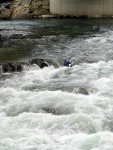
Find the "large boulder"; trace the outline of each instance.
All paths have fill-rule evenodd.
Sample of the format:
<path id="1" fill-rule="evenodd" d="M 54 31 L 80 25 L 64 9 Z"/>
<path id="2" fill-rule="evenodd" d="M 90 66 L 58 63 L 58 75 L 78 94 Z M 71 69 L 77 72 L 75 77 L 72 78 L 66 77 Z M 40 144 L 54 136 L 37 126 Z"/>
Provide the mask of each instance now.
<path id="1" fill-rule="evenodd" d="M 43 59 L 34 59 L 30 61 L 30 64 L 35 64 L 39 66 L 41 68 L 48 67 L 48 63 Z"/>

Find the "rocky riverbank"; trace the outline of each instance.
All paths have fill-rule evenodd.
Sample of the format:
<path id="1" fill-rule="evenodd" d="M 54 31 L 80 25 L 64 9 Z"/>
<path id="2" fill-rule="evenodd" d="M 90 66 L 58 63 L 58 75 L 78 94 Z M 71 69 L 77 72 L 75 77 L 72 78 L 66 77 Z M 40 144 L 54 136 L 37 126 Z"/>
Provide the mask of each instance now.
<path id="1" fill-rule="evenodd" d="M 11 14 L 11 6 L 12 2 L 11 1 L 8 1 L 4 2 L 0 2 L 0 19 L 9 19 Z"/>
<path id="2" fill-rule="evenodd" d="M 49 12 L 49 0 L 13 0 L 15 1 L 8 0 L 10 1 L 2 2 L 0 4 L 0 19 L 17 19 L 30 18 L 34 18 L 43 17 L 43 15 L 51 14 Z"/>

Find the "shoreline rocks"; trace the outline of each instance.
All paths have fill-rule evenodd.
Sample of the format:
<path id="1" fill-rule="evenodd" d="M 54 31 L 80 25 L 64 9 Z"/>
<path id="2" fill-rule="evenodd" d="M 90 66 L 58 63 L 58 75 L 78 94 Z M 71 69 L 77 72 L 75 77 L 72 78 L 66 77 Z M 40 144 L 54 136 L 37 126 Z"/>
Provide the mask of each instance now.
<path id="1" fill-rule="evenodd" d="M 11 10 L 11 14 L 10 18 L 12 19 L 16 19 L 31 18 L 37 18 L 42 15 L 45 14 L 49 14 L 49 0 L 28 0 L 24 1 L 20 0 L 15 0 L 12 4 Z"/>
<path id="2" fill-rule="evenodd" d="M 9 0 L 5 1 L 1 1 L 0 4 L 0 19 L 18 19 L 33 18 L 37 18 L 42 16 L 40 15 L 49 14 L 50 14 L 49 9 L 49 0 L 13 0 L 15 1 L 11 0 L 7 1 Z"/>
<path id="3" fill-rule="evenodd" d="M 7 1 L 9 2 L 0 3 L 0 17 L 1 21 L 3 19 L 10 19 L 11 11 L 11 2 Z"/>

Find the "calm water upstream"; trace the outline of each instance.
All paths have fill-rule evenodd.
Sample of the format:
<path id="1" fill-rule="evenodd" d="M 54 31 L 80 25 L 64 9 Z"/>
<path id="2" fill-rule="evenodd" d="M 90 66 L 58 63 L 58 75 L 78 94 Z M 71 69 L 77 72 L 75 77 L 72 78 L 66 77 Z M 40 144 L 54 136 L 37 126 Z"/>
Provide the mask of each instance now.
<path id="1" fill-rule="evenodd" d="M 0 62 L 7 61 L 27 61 L 36 58 L 46 58 L 54 64 L 49 67 L 42 69 L 35 65 L 28 67 L 24 66 L 24 70 L 21 72 L 0 74 L 0 150 L 113 150 L 113 20 L 83 20 L 69 19 L 57 20 L 54 19 L 50 20 L 32 20 L 0 21 L 0 32 L 1 36 L 0 51 Z M 62 64 L 64 58 L 70 58 L 75 65 L 71 68 L 63 67 Z"/>

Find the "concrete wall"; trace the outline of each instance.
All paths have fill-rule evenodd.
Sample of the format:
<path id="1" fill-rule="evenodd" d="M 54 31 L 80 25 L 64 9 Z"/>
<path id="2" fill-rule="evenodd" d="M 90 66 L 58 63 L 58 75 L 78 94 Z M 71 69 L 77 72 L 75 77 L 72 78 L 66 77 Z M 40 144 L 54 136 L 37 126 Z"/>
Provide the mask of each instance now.
<path id="1" fill-rule="evenodd" d="M 67 15 L 75 16 L 77 17 L 84 16 L 97 18 L 105 16 L 108 17 L 113 17 L 113 0 L 50 0 L 50 11 L 52 14 Z"/>

